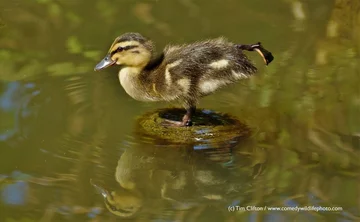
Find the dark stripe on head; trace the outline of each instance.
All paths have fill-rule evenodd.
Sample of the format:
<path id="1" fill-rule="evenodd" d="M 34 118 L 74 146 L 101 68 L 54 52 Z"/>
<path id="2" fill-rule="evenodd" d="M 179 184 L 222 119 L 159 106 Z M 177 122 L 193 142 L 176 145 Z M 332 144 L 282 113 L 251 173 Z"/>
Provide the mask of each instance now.
<path id="1" fill-rule="evenodd" d="M 130 45 L 122 48 L 124 49 L 122 50 L 128 50 L 138 47 L 137 45 Z"/>
<path id="2" fill-rule="evenodd" d="M 129 46 L 122 47 L 120 46 L 111 52 L 111 56 L 112 55 L 119 52 L 128 50 L 139 47 L 136 45 L 127 45 Z"/>

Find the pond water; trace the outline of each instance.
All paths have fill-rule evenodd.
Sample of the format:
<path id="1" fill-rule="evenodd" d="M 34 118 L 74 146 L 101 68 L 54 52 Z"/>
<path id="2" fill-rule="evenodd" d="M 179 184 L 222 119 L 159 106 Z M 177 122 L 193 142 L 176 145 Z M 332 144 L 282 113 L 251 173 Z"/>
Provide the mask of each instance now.
<path id="1" fill-rule="evenodd" d="M 230 0 L 200 1 L 184 0 L 169 1 L 161 0 L 136 1 L 116 0 L 65 1 L 38 0 L 34 1 L 0 1 L 0 24 L 0 221 L 43 221 L 262 221 L 356 221 L 360 219 L 360 155 L 360 77 L 359 73 L 360 29 L 360 5 L 358 1 L 322 0 L 316 1 L 296 0 L 290 1 Z M 167 43 L 183 43 L 221 36 L 242 44 L 261 42 L 275 56 L 275 60 L 267 67 L 256 53 L 246 52 L 259 69 L 257 75 L 226 88 L 201 100 L 199 106 L 205 114 L 218 113 L 227 114 L 246 125 L 246 136 L 222 137 L 221 142 L 194 136 L 183 142 L 173 142 L 139 131 L 139 118 L 160 108 L 179 107 L 179 104 L 145 103 L 131 99 L 119 84 L 116 67 L 94 73 L 93 68 L 102 58 L 115 37 L 129 31 L 139 32 L 153 40 L 159 52 Z M 195 131 L 200 135 L 216 135 L 211 127 Z"/>

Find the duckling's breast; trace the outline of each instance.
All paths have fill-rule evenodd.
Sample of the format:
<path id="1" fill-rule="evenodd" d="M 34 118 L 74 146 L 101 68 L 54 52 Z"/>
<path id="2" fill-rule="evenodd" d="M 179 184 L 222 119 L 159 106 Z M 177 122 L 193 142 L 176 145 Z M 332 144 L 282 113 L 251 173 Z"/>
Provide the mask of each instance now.
<path id="1" fill-rule="evenodd" d="M 135 100 L 147 102 L 154 101 L 158 101 L 162 99 L 158 96 L 154 94 L 150 93 L 146 86 L 149 84 L 141 81 L 140 76 L 141 70 L 131 67 L 125 67 L 120 70 L 118 76 L 121 84 L 124 89 L 128 95 L 135 99 Z"/>

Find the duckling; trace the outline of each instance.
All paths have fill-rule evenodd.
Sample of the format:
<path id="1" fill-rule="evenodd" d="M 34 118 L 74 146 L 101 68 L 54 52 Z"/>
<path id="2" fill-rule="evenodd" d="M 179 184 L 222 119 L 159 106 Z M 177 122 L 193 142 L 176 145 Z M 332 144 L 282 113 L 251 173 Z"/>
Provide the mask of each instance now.
<path id="1" fill-rule="evenodd" d="M 166 120 L 164 125 L 169 126 L 192 126 L 192 117 L 195 111 L 199 98 L 206 96 L 229 84 L 248 78 L 258 70 L 251 62 L 243 52 L 243 50 L 256 51 L 262 56 L 267 66 L 273 59 L 272 53 L 264 49 L 260 43 L 248 45 L 241 45 L 230 42 L 223 37 L 182 45 L 167 45 L 161 54 L 156 54 L 153 42 L 138 33 L 125 33 L 115 39 L 104 59 L 95 66 L 94 70 L 97 71 L 113 65 L 118 65 L 121 67 L 118 75 L 120 82 L 126 93 L 136 100 L 143 101 L 169 101 L 180 100 L 187 111 L 181 121 Z"/>

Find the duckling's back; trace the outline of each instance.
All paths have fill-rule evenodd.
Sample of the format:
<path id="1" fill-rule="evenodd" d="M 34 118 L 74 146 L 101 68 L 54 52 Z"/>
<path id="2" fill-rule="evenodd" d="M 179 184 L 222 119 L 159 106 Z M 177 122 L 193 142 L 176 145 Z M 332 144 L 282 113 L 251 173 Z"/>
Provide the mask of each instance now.
<path id="1" fill-rule="evenodd" d="M 165 78 L 172 79 L 172 82 L 180 81 L 185 78 L 189 78 L 191 82 L 188 90 L 191 95 L 199 95 L 203 96 L 211 93 L 221 87 L 248 77 L 257 71 L 256 67 L 254 66 L 242 51 L 232 43 L 223 38 L 214 39 L 185 45 L 175 46 L 169 46 L 164 49 L 164 60 L 163 64 L 166 64 Z"/>

